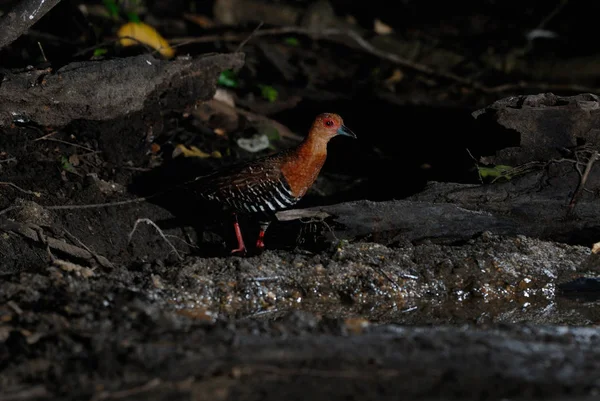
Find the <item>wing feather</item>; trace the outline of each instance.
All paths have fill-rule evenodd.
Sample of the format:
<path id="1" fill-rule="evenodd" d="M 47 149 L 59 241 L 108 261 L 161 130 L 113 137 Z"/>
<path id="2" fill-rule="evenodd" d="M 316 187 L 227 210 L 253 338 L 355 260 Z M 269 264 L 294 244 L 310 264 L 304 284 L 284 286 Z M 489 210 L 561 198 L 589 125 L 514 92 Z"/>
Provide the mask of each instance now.
<path id="1" fill-rule="evenodd" d="M 298 201 L 292 194 L 289 186 L 280 168 L 282 154 L 277 156 L 265 158 L 221 170 L 197 180 L 194 185 L 196 193 L 204 198 L 220 202 L 237 211 L 253 213 L 260 212 L 273 212 L 290 207 Z"/>

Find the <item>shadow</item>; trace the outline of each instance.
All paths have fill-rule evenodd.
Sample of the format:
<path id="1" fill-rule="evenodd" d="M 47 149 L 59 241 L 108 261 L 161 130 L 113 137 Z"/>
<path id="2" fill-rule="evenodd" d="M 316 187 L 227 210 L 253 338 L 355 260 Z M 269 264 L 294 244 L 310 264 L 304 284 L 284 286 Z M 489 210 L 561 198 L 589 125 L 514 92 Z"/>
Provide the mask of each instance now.
<path id="1" fill-rule="evenodd" d="M 594 302 L 600 300 L 600 278 L 581 277 L 571 281 L 557 285 L 559 291 L 559 295 L 565 298 L 585 303 Z"/>
<path id="2" fill-rule="evenodd" d="M 133 178 L 127 190 L 141 197 L 149 197 L 148 202 L 156 205 L 170 212 L 173 218 L 155 221 L 157 225 L 163 230 L 188 227 L 194 231 L 193 245 L 199 247 L 192 253 L 202 256 L 222 256 L 226 254 L 226 249 L 223 242 L 230 244 L 231 240 L 223 223 L 230 217 L 221 210 L 218 205 L 207 202 L 195 195 L 193 185 L 188 183 L 197 176 L 208 174 L 212 169 L 192 158 L 176 158 L 165 161 L 162 165 L 140 174 Z"/>
<path id="3" fill-rule="evenodd" d="M 324 112 L 339 113 L 344 119 L 344 123 L 357 134 L 357 140 L 351 141 L 334 138 L 328 146 L 328 157 L 322 172 L 350 176 L 361 181 L 357 186 L 341 190 L 325 202 L 336 202 L 363 199 L 378 201 L 405 198 L 422 190 L 428 181 L 436 181 L 466 183 L 479 183 L 475 162 L 467 150 L 475 157 L 488 154 L 514 143 L 519 138 L 491 135 L 481 131 L 479 124 L 471 115 L 472 109 L 461 107 L 398 106 L 366 92 L 353 95 L 356 100 L 326 101 L 302 101 L 296 108 L 279 113 L 272 117 L 303 136 L 308 131 L 310 123 L 317 114 Z"/>
<path id="4" fill-rule="evenodd" d="M 141 197 L 149 197 L 148 202 L 159 206 L 172 214 L 174 218 L 155 221 L 162 230 L 190 227 L 194 231 L 193 245 L 197 246 L 193 254 L 204 257 L 225 256 L 231 255 L 231 250 L 237 248 L 237 240 L 233 226 L 234 220 L 231 213 L 224 211 L 219 204 L 204 200 L 195 193 L 194 178 L 211 173 L 215 169 L 197 158 L 176 158 L 165 161 L 162 165 L 136 176 L 128 188 L 129 191 Z M 266 233 L 265 240 L 268 249 L 292 249 L 297 245 L 295 239 L 302 228 L 298 224 L 280 223 L 274 219 Z M 259 218 L 250 215 L 238 214 L 237 218 L 240 225 L 247 250 L 246 255 L 250 256 L 257 253 L 255 246 L 259 231 Z"/>

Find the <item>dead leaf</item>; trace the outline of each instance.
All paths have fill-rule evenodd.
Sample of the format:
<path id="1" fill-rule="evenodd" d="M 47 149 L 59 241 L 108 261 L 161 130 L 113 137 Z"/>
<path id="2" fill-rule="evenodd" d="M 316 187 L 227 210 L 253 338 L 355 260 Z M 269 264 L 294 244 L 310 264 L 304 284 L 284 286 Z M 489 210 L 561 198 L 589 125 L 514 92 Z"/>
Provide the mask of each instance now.
<path id="1" fill-rule="evenodd" d="M 268 148 L 270 144 L 269 138 L 265 134 L 255 135 L 249 138 L 241 138 L 237 140 L 238 146 L 243 149 L 250 152 L 257 152 Z"/>
<path id="2" fill-rule="evenodd" d="M 402 81 L 404 77 L 404 76 L 403 72 L 399 69 L 395 69 L 390 77 L 389 77 L 384 81 L 387 87 L 388 86 L 392 86 Z"/>
<path id="3" fill-rule="evenodd" d="M 187 14 L 187 13 L 183 15 L 185 19 L 201 27 L 201 28 L 208 29 L 215 27 L 216 25 L 214 21 L 208 17 L 204 15 L 198 14 Z"/>
<path id="4" fill-rule="evenodd" d="M 382 35 L 388 35 L 394 32 L 393 28 L 379 20 L 380 19 L 375 19 L 374 22 L 374 30 L 377 34 Z"/>
<path id="5" fill-rule="evenodd" d="M 94 272 L 93 269 L 70 262 L 59 259 L 54 259 L 53 264 L 57 266 L 61 269 L 67 272 L 73 273 L 78 276 L 82 277 L 87 278 L 94 276 Z"/>
<path id="6" fill-rule="evenodd" d="M 224 88 L 218 88 L 215 92 L 213 99 L 221 102 L 226 104 L 231 107 L 235 107 L 235 104 L 234 95 L 231 91 Z"/>
<path id="7" fill-rule="evenodd" d="M 79 158 L 77 154 L 72 154 L 68 159 L 69 163 L 73 166 L 77 166 L 81 163 L 80 162 Z"/>
<path id="8" fill-rule="evenodd" d="M 194 117 L 199 119 L 205 123 L 214 130 L 219 129 L 223 130 L 225 133 L 237 131 L 240 123 L 238 114 L 235 108 L 232 107 L 226 103 L 212 98 L 211 100 L 200 103 L 194 111 L 193 113 Z"/>

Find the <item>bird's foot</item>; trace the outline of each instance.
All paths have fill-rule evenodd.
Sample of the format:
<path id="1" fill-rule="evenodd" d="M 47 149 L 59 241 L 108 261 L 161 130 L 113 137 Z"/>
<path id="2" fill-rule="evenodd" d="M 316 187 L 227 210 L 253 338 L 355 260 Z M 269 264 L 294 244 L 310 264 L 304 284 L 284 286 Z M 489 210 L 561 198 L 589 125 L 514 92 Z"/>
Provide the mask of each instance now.
<path id="1" fill-rule="evenodd" d="M 262 237 L 261 239 L 260 236 L 256 243 L 256 249 L 259 251 L 263 251 L 265 247 L 264 241 Z"/>
<path id="2" fill-rule="evenodd" d="M 237 220 L 237 216 L 235 214 L 234 216 L 234 226 L 236 237 L 238 244 L 238 248 L 235 249 L 231 251 L 231 254 L 235 254 L 239 253 L 243 255 L 246 253 L 246 248 L 243 239 L 240 226 Z"/>
<path id="3" fill-rule="evenodd" d="M 256 249 L 260 252 L 264 251 L 265 246 L 264 239 L 266 230 L 269 226 L 269 222 L 261 222 L 260 230 L 258 236 L 256 243 Z"/>
<path id="4" fill-rule="evenodd" d="M 246 250 L 245 246 L 241 245 L 243 246 L 236 248 L 238 249 L 233 249 L 231 252 L 231 254 L 238 254 L 245 255 L 247 250 Z"/>

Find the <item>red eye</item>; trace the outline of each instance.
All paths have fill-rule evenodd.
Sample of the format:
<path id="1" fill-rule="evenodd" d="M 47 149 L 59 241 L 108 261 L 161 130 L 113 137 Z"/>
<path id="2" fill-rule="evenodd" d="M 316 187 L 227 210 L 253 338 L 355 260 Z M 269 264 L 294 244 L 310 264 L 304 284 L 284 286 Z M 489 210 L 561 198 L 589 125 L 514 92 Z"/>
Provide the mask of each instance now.
<path id="1" fill-rule="evenodd" d="M 326 126 L 331 127 L 333 125 L 333 121 L 331 120 L 326 120 L 325 123 Z"/>

